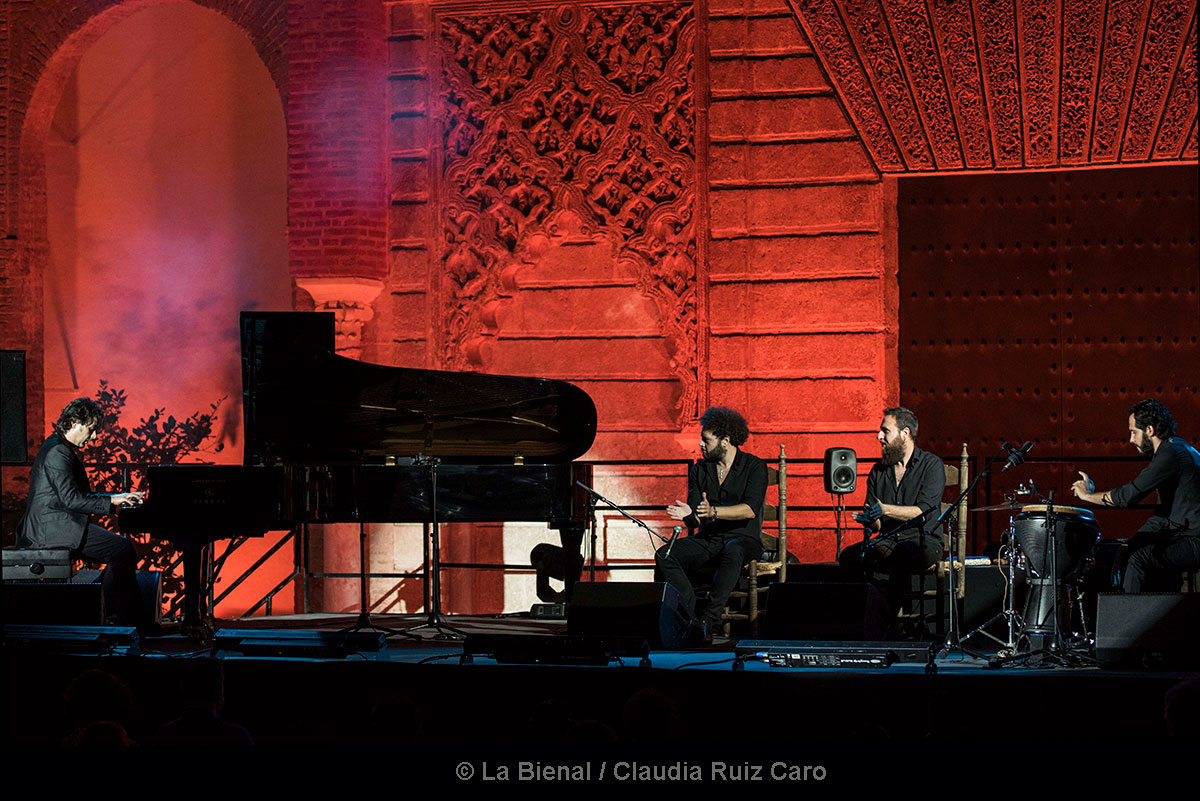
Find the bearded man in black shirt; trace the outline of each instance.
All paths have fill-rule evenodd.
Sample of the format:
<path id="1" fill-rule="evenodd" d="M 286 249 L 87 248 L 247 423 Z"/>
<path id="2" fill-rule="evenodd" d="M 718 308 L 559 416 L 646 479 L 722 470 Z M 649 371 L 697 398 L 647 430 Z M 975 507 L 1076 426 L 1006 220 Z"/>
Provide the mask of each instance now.
<path id="1" fill-rule="evenodd" d="M 889 537 L 872 539 L 866 545 L 858 543 L 843 550 L 838 560 L 844 572 L 855 578 L 871 578 L 877 574 L 887 575 L 885 594 L 892 614 L 899 613 L 904 594 L 910 590 L 912 575 L 933 565 L 943 554 L 944 540 L 936 519 L 946 484 L 944 466 L 939 458 L 916 447 L 918 421 L 914 413 L 903 407 L 885 409 L 877 438 L 881 445 L 881 459 L 867 475 L 865 510 L 854 514 L 854 519 L 862 524 L 868 533 L 893 532 Z"/>
<path id="2" fill-rule="evenodd" d="M 1128 422 L 1131 444 L 1151 462 L 1132 482 L 1112 490 L 1097 493 L 1094 482 L 1085 472 L 1072 486 L 1072 491 L 1081 500 L 1098 505 L 1124 507 L 1137 503 L 1154 491 L 1158 493 L 1155 512 L 1128 542 L 1114 565 L 1114 581 L 1127 593 L 1141 592 L 1145 589 L 1178 589 L 1179 572 L 1200 570 L 1200 453 L 1175 433 L 1175 422 L 1166 407 L 1156 399 L 1138 401 L 1130 410 Z"/>
<path id="3" fill-rule="evenodd" d="M 689 468 L 687 502 L 676 500 L 666 508 L 669 516 L 686 524 L 690 535 L 660 549 L 655 556 L 659 572 L 678 592 L 684 607 L 695 612 L 700 639 L 710 642 L 743 566 L 762 555 L 761 531 L 767 482 L 767 466 L 763 460 L 740 449 L 749 436 L 748 424 L 740 413 L 724 407 L 710 407 L 701 417 L 701 459 Z M 712 589 L 706 602 L 697 607 L 697 599 L 689 575 L 690 571 L 712 571 Z"/>

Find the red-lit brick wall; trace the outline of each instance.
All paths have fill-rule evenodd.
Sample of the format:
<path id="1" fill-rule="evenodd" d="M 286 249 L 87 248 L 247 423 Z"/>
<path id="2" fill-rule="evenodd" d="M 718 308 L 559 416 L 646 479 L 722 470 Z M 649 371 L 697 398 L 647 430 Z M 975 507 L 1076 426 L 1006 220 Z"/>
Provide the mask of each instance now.
<path id="1" fill-rule="evenodd" d="M 742 407 L 756 431 L 748 447 L 766 456 L 784 444 L 792 457 L 817 457 L 832 444 L 871 454 L 879 409 L 900 399 L 897 183 L 884 175 L 1075 167 L 1155 161 L 1196 164 L 1195 3 L 1174 1 L 909 3 L 893 0 L 709 0 L 693 3 L 430 2 L 426 0 L 307 2 L 205 2 L 245 28 L 283 94 L 288 126 L 289 236 L 292 275 L 324 308 L 353 309 L 339 330 L 370 362 L 510 372 L 574 380 L 595 396 L 602 415 L 594 458 L 686 458 L 694 453 L 695 415 L 712 402 Z M 8 44 L 2 114 L 6 135 L 0 202 L 5 226 L 0 311 L 5 346 L 26 349 L 34 382 L 41 371 L 41 272 L 45 259 L 42 148 L 59 87 L 90 36 L 152 1 L 37 2 L 3 5 L 0 38 Z M 607 476 L 613 494 L 632 503 L 660 503 L 679 490 L 681 471 L 652 469 Z M 807 560 L 831 555 L 828 513 L 797 513 L 791 549 Z M 797 466 L 790 490 L 793 506 L 824 504 L 817 466 Z M 485 612 L 503 602 L 491 578 L 449 589 Z M 495 557 L 496 542 L 464 536 L 461 557 Z M 44 417 L 35 383 L 29 419 Z"/>

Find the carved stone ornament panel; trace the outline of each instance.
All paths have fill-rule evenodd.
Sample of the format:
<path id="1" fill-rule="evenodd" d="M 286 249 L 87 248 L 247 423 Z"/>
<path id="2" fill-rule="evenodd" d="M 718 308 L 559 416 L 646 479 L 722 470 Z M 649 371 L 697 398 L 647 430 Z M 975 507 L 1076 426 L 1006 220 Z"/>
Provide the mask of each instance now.
<path id="1" fill-rule="evenodd" d="M 657 304 L 660 330 L 673 354 L 672 369 L 682 384 L 680 420 L 694 416 L 697 396 L 696 233 L 693 221 L 696 196 L 694 81 L 695 18 L 691 3 L 602 6 L 569 5 L 539 10 L 471 15 L 457 10 L 439 17 L 438 41 L 441 57 L 441 207 L 443 299 L 440 356 L 445 369 L 481 369 L 480 340 L 493 334 L 494 308 L 506 292 L 501 276 L 513 266 L 532 262 L 548 237 L 560 236 L 564 218 L 572 232 L 610 243 L 615 261 L 633 269 L 639 290 Z"/>
<path id="2" fill-rule="evenodd" d="M 788 0 L 881 172 L 1038 167 L 1192 159 L 1196 112 L 1196 0 Z"/>

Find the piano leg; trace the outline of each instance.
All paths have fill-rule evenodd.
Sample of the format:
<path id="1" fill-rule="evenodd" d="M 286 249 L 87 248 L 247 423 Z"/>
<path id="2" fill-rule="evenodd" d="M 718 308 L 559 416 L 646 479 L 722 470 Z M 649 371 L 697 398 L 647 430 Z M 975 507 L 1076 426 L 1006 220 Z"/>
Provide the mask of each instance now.
<path id="1" fill-rule="evenodd" d="M 183 633 L 192 640 L 206 644 L 211 641 L 214 628 L 204 611 L 203 598 L 205 593 L 204 566 L 206 543 L 188 543 L 183 546 L 184 588 L 184 617 L 182 625 Z"/>

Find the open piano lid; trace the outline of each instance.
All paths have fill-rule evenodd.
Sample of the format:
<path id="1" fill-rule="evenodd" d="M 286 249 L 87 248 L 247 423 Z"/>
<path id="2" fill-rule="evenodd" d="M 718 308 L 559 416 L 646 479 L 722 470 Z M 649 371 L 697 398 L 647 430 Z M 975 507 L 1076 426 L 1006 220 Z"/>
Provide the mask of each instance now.
<path id="1" fill-rule="evenodd" d="M 514 464 L 518 457 L 529 464 L 569 462 L 583 455 L 595 440 L 597 417 L 595 405 L 586 392 L 569 383 L 555 380 L 394 367 L 357 361 L 334 354 L 334 315 L 328 312 L 242 312 L 241 323 L 245 465 L 285 463 L 328 464 L 426 456 L 452 463 Z"/>

